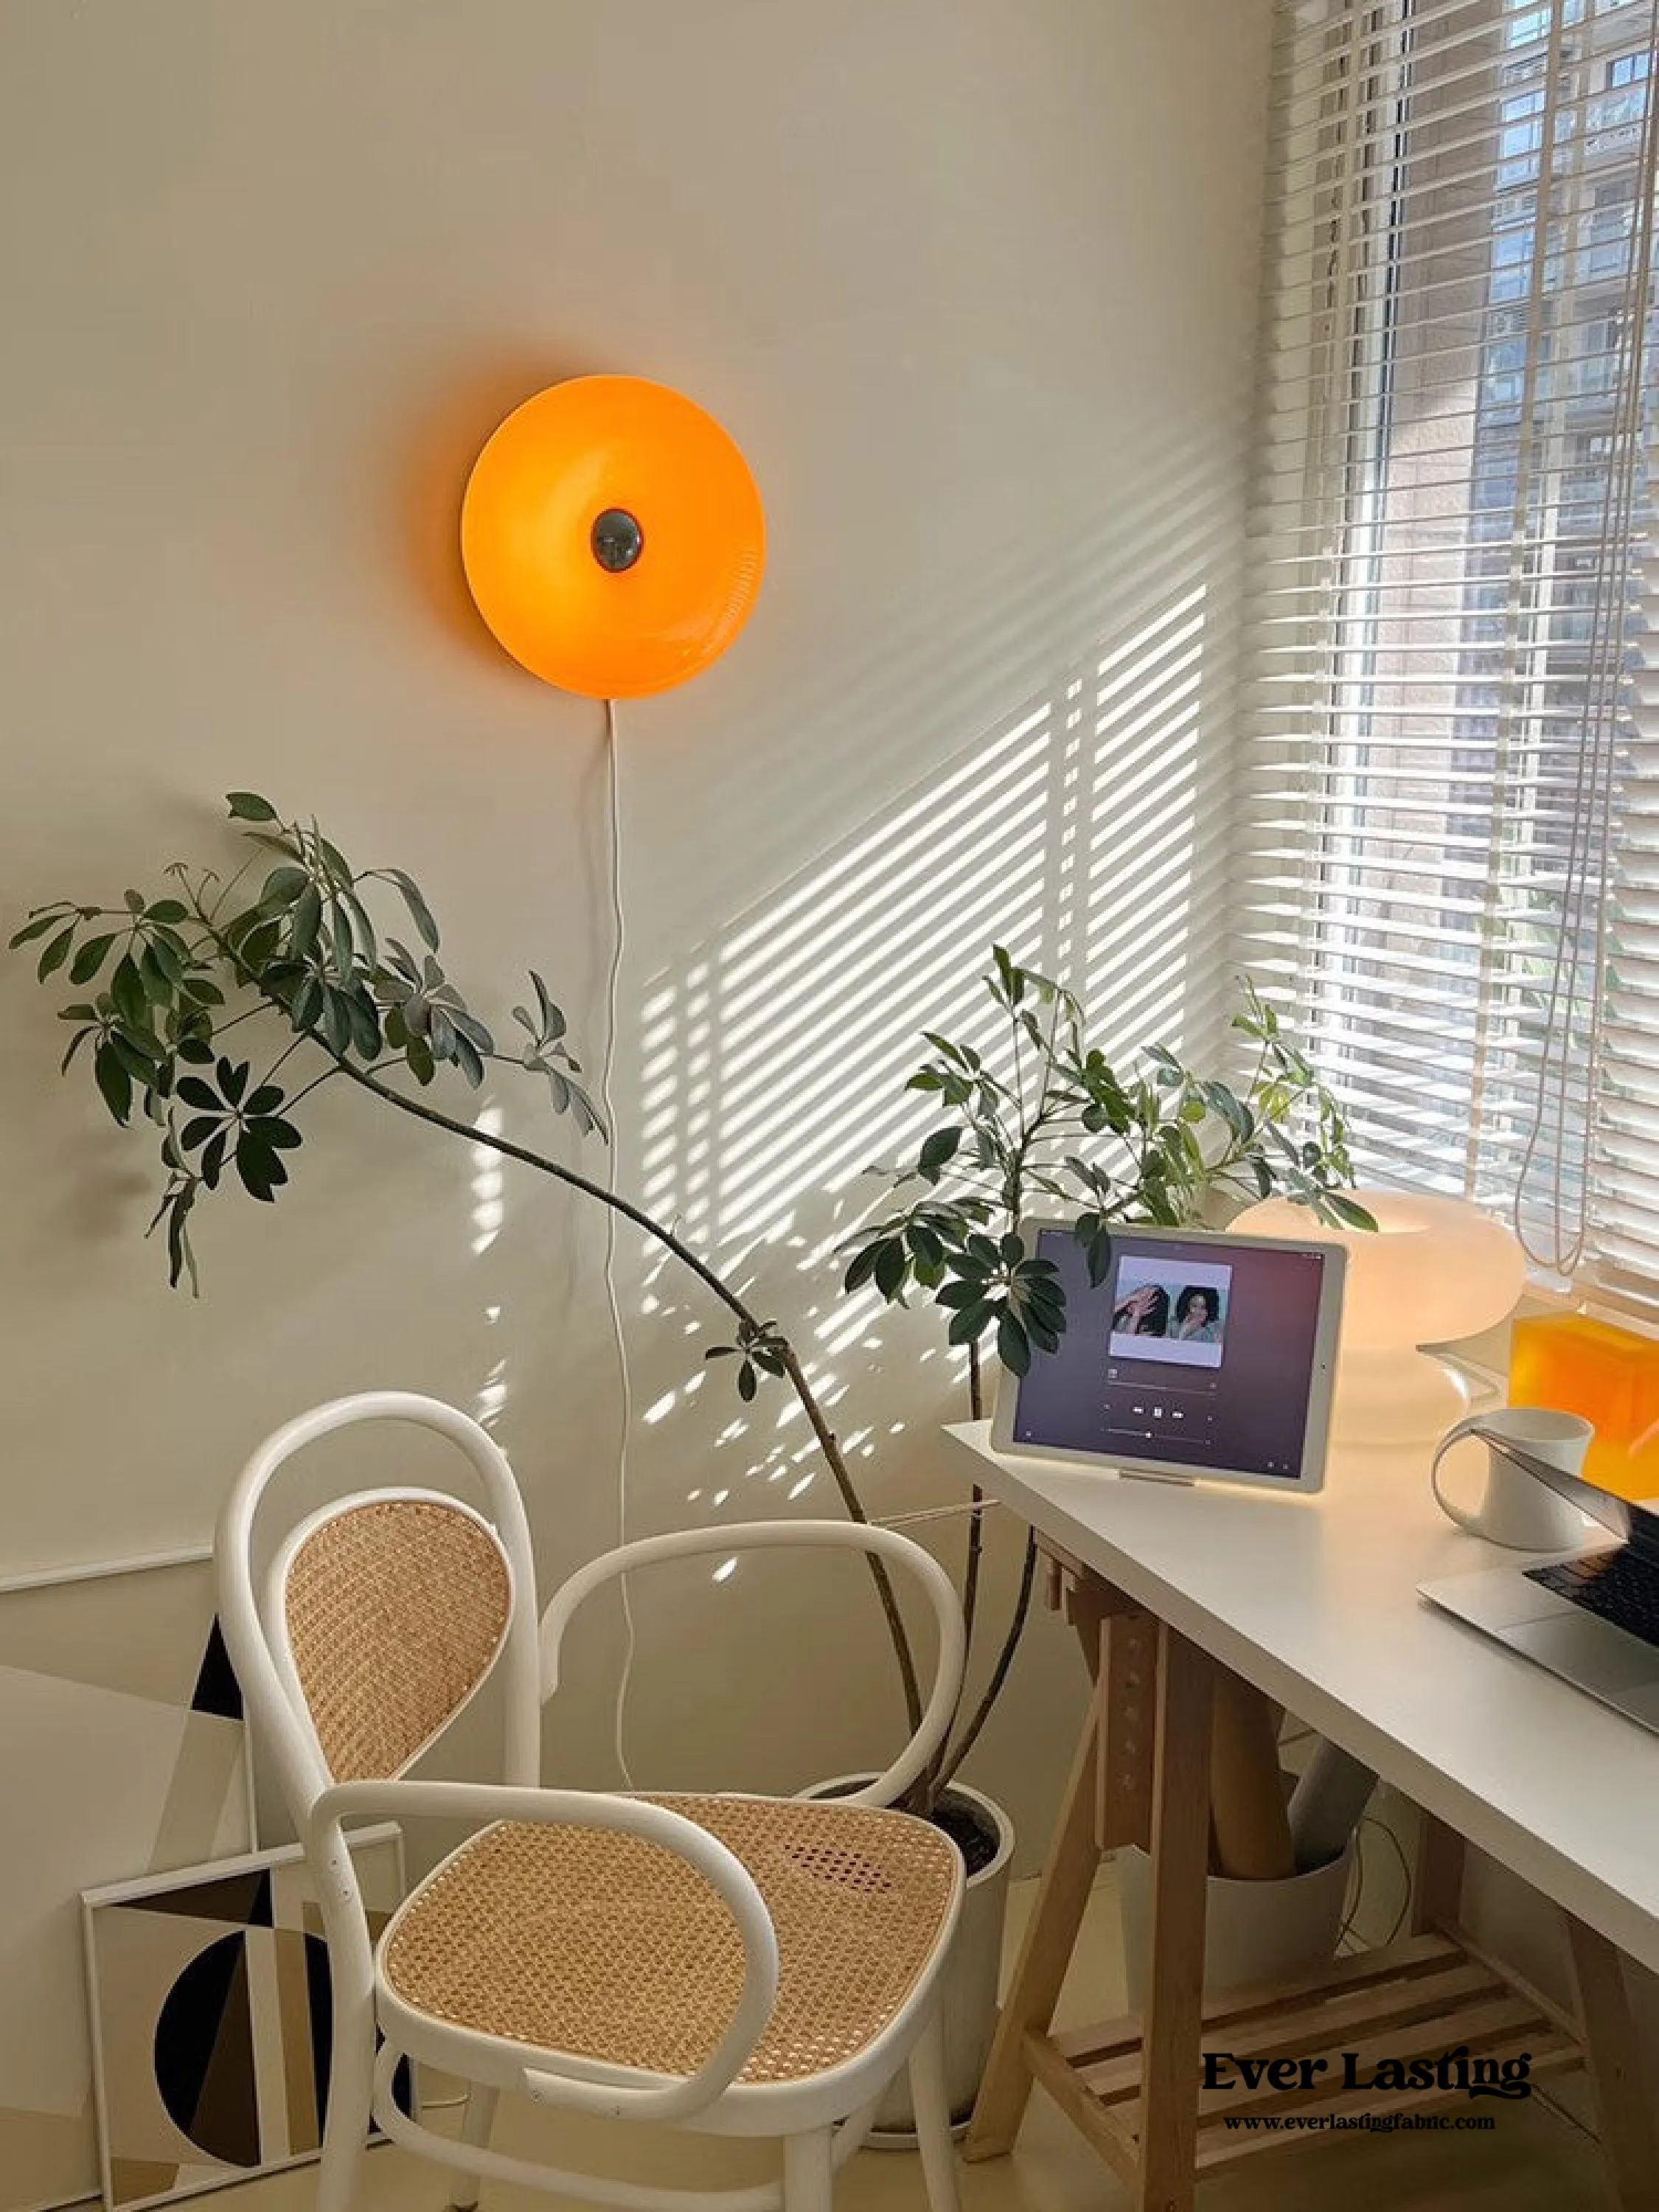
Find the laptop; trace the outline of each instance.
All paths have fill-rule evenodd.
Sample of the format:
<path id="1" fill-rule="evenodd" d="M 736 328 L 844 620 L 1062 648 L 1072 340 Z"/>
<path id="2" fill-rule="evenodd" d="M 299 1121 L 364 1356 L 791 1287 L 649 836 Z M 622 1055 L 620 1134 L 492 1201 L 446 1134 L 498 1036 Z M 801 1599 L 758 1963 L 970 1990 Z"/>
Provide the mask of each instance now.
<path id="1" fill-rule="evenodd" d="M 1035 1351 L 1027 1374 L 1001 1376 L 992 1439 L 997 1449 L 1022 1455 L 1130 1474 L 1252 1484 L 1286 1492 L 1318 1491 L 1324 1476 L 1346 1252 L 1340 1243 L 1115 1225 L 1105 1279 L 1091 1285 L 1086 1260 L 1068 1222 L 1031 1218 L 1019 1224 L 1026 1250 L 1054 1265 L 1066 1297 L 1066 1326 L 1054 1352 Z"/>
<path id="2" fill-rule="evenodd" d="M 1659 1733 L 1659 1510 L 1625 1500 L 1534 1457 L 1519 1447 L 1505 1444 L 1506 1455 L 1607 1528 L 1617 1541 L 1524 1567 L 1510 1566 L 1460 1575 L 1419 1585 L 1420 1595 L 1642 1724 Z"/>

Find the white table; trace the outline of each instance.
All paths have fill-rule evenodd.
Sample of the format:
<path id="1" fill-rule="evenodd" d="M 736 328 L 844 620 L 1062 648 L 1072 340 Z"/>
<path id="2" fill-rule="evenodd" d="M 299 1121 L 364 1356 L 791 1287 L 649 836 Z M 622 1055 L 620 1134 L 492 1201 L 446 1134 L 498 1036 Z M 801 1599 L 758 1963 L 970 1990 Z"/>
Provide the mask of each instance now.
<path id="1" fill-rule="evenodd" d="M 1659 1739 L 1419 1599 L 1419 1582 L 1512 1559 L 1451 1526 L 1431 1502 L 1425 1452 L 1350 1452 L 1334 1460 L 1324 1492 L 1308 1498 L 1113 1476 L 993 1451 L 987 1423 L 948 1430 L 970 1480 L 1034 1528 L 1044 1549 L 1066 1570 L 1073 1613 L 1100 1688 L 969 2143 L 970 2157 L 1007 2148 L 1035 2073 L 1152 2207 L 1190 2203 L 1192 2171 L 1237 2153 L 1193 2125 L 1203 2022 L 1194 1984 L 1202 1953 L 1202 1875 L 1207 1852 L 1209 1677 L 1228 1669 L 1362 1759 L 1424 1808 L 1426 1844 L 1418 1921 L 1419 1946 L 1440 1926 L 1469 1955 L 1456 1921 L 1462 1838 L 1492 1854 L 1566 1913 L 1581 2005 L 1565 2019 L 1534 1991 L 1518 1986 L 1577 2047 L 1557 2052 L 1563 2063 L 1588 2062 L 1597 2083 L 1603 2141 L 1626 2205 L 1659 2206 L 1659 2165 L 1617 1962 L 1619 1950 L 1659 1971 Z M 1154 1977 L 1145 2026 L 1144 2079 L 1130 2081 L 1124 2023 L 1087 2037 L 1049 2038 L 1054 1997 L 1100 1849 L 1142 1840 L 1155 1855 Z M 1111 1749 L 1135 1653 L 1158 1659 L 1157 1710 Z M 1194 1728 L 1204 1741 L 1182 1759 L 1182 1732 Z M 1088 1767 L 1094 1735 L 1104 1737 L 1097 1766 Z M 1190 1804 L 1197 1767 L 1203 1821 Z"/>

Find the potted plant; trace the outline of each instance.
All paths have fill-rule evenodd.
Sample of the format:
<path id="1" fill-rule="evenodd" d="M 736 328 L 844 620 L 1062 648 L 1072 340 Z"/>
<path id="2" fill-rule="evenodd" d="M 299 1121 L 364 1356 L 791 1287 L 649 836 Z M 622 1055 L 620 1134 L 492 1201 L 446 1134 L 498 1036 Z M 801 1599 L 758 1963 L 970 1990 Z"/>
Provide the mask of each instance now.
<path id="1" fill-rule="evenodd" d="M 1250 1055 L 1242 1089 L 1198 1073 L 1163 1045 L 1146 1048 L 1145 1073 L 1122 1073 L 1089 1037 L 1084 1008 L 1071 991 L 994 946 L 984 984 L 994 1010 L 988 1048 L 928 1030 L 929 1055 L 909 1076 L 905 1088 L 934 1102 L 939 1116 L 910 1162 L 884 1180 L 901 1204 L 854 1236 L 842 1285 L 849 1294 L 870 1285 L 890 1304 L 922 1299 L 946 1317 L 948 1342 L 965 1351 L 967 1412 L 975 1419 L 987 1413 L 987 1340 L 997 1364 L 1024 1375 L 1035 1351 L 1054 1351 L 1066 1327 L 1065 1299 L 1051 1264 L 1027 1250 L 1018 1224 L 1030 1212 L 1069 1219 L 1097 1285 L 1109 1270 L 1112 1224 L 1137 1222 L 1173 1226 L 1207 1220 L 1278 1190 L 1326 1220 L 1369 1229 L 1371 1217 L 1343 1188 L 1353 1177 L 1343 1110 L 1249 980 L 1230 1026 Z M 1036 1541 L 1028 1534 L 1013 1608 L 981 1694 L 926 1778 L 933 1814 L 956 1835 L 969 1866 L 969 1895 L 946 2010 L 949 2067 L 956 2093 L 970 2103 L 992 2033 L 1012 1833 L 1001 1808 L 955 1781 L 1005 1686 L 1027 1620 L 1036 1564 Z M 962 1587 L 970 1655 L 979 1616 L 984 1497 L 976 1487 L 969 1498 Z"/>
<path id="2" fill-rule="evenodd" d="M 477 1091 L 495 1069 L 543 1083 L 552 1109 L 602 1139 L 607 1135 L 569 1047 L 564 1015 L 535 971 L 506 1050 L 441 966 L 440 927 L 414 879 L 397 867 L 356 869 L 312 819 L 283 818 L 265 798 L 245 791 L 228 797 L 252 852 L 234 874 L 176 861 L 160 896 L 130 889 L 116 904 L 63 900 L 33 909 L 11 943 L 38 946 L 36 975 L 75 993 L 60 1014 L 71 1030 L 61 1066 L 83 1062 L 112 1118 L 152 1130 L 165 1180 L 150 1228 L 164 1231 L 171 1283 L 198 1285 L 191 1225 L 203 1199 L 234 1188 L 269 1204 L 289 1182 L 288 1160 L 304 1142 L 298 1110 L 321 1086 L 343 1080 L 379 1105 L 543 1172 L 629 1219 L 675 1258 L 731 1317 L 732 1339 L 705 1356 L 730 1360 L 738 1396 L 751 1401 L 767 1376 L 794 1392 L 848 1516 L 869 1518 L 835 1432 L 790 1338 L 669 1226 L 576 1169 L 445 1110 L 429 1095 L 441 1076 Z M 1150 1077 L 1123 1079 L 1085 1038 L 1082 1011 L 1070 993 L 996 950 L 989 985 L 1008 1026 L 1009 1065 L 938 1035 L 909 1087 L 934 1096 L 945 1117 L 896 1180 L 906 1203 L 861 1234 L 846 1273 L 849 1291 L 870 1282 L 890 1302 L 919 1292 L 948 1314 L 951 1340 L 966 1347 L 970 1411 L 983 1409 L 983 1339 L 1016 1370 L 1058 1341 L 1066 1315 L 1053 1268 L 1024 1252 L 1015 1226 L 1028 1200 L 1068 1207 L 1097 1279 L 1115 1219 L 1191 1219 L 1216 1192 L 1281 1188 L 1344 1221 L 1365 1218 L 1337 1187 L 1349 1171 L 1341 1115 L 1253 991 L 1235 1024 L 1260 1046 L 1257 1072 L 1241 1096 L 1154 1048 Z M 960 1828 L 946 1792 L 1005 1683 L 1029 1606 L 1036 1552 L 1028 1545 L 1014 1614 L 978 1704 L 909 1800 L 909 1808 Z M 911 1727 L 922 1710 L 914 1656 L 884 1567 L 870 1559 Z M 981 1542 L 978 1510 L 970 1513 L 963 1598 L 970 1630 L 978 1609 Z M 985 1871 L 1006 1881 L 1007 1835 L 996 1834 Z M 415 943 L 390 934 L 388 905 Z"/>

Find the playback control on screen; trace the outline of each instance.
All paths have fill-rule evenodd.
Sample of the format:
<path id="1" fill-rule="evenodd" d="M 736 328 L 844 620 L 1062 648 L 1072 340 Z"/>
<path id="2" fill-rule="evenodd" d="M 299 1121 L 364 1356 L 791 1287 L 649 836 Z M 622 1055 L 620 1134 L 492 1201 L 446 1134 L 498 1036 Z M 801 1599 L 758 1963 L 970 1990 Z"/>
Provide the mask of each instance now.
<path id="1" fill-rule="evenodd" d="M 1214 1430 L 1218 1379 L 1212 1376 L 1174 1382 L 1167 1369 L 1149 1378 L 1124 1377 L 1121 1368 L 1113 1364 L 1106 1369 L 1106 1381 L 1119 1387 L 1107 1390 L 1102 1403 L 1109 1434 L 1152 1438 L 1162 1436 L 1173 1440 L 1185 1437 L 1203 1437 Z"/>

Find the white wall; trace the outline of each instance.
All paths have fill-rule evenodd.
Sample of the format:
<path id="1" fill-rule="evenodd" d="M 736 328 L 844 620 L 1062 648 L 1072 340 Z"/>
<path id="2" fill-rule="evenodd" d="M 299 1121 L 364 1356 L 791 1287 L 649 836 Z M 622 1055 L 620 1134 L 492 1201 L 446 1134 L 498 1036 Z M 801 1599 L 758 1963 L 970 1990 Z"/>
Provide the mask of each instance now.
<path id="1" fill-rule="evenodd" d="M 116 894 L 176 854 L 224 858 L 217 795 L 245 785 L 319 815 L 356 858 L 409 866 L 439 906 L 456 972 L 496 1012 L 533 959 L 598 1059 L 607 956 L 599 712 L 526 678 L 494 649 L 466 603 L 453 543 L 470 459 L 512 403 L 574 371 L 630 369 L 679 385 L 721 416 L 750 453 L 769 508 L 771 573 L 750 629 L 714 674 L 623 716 L 628 948 L 619 1069 L 623 1179 L 710 1243 L 814 1354 L 879 1512 L 956 1495 L 931 1430 L 957 1399 L 932 1328 L 839 1310 L 824 1244 L 856 1208 L 855 1172 L 906 1127 L 897 1090 L 920 1021 L 959 1022 L 989 937 L 1064 967 L 1124 1036 L 1207 1035 L 1215 1017 L 1218 762 L 1254 291 L 1268 0 L 842 0 L 827 9 L 763 0 L 441 0 L 234 7 L 218 0 L 12 0 L 0 73 L 0 667 L 6 696 L 5 917 L 58 893 Z M 280 1205 L 222 1199 L 202 1219 L 203 1299 L 173 1295 L 141 1231 L 155 1180 L 145 1143 L 102 1121 L 86 1084 L 58 1085 L 52 1007 L 17 961 L 4 969 L 2 1572 L 195 1540 L 251 1441 L 307 1401 L 364 1384 L 410 1385 L 489 1408 L 522 1472 L 550 1577 L 599 1549 L 615 1530 L 617 1411 L 595 1217 L 516 1170 L 495 1195 L 465 1150 L 325 1092 Z M 877 1756 L 893 1717 L 875 1623 L 859 1584 L 696 1572 L 647 1598 L 630 1737 L 647 1778 L 782 1780 Z M 774 1401 L 736 1431 L 720 1376 L 694 1395 L 709 1311 L 625 1243 L 620 1255 L 638 1402 L 629 1515 L 634 1529 L 832 1504 Z M 1044 1623 L 979 1765 L 1039 1839 L 1079 1698 L 1076 1657 Z M 551 1738 L 563 1774 L 605 1779 L 617 1621 L 599 1623 Z M 572 1151 L 531 1094 L 501 1091 L 506 1127 Z"/>

